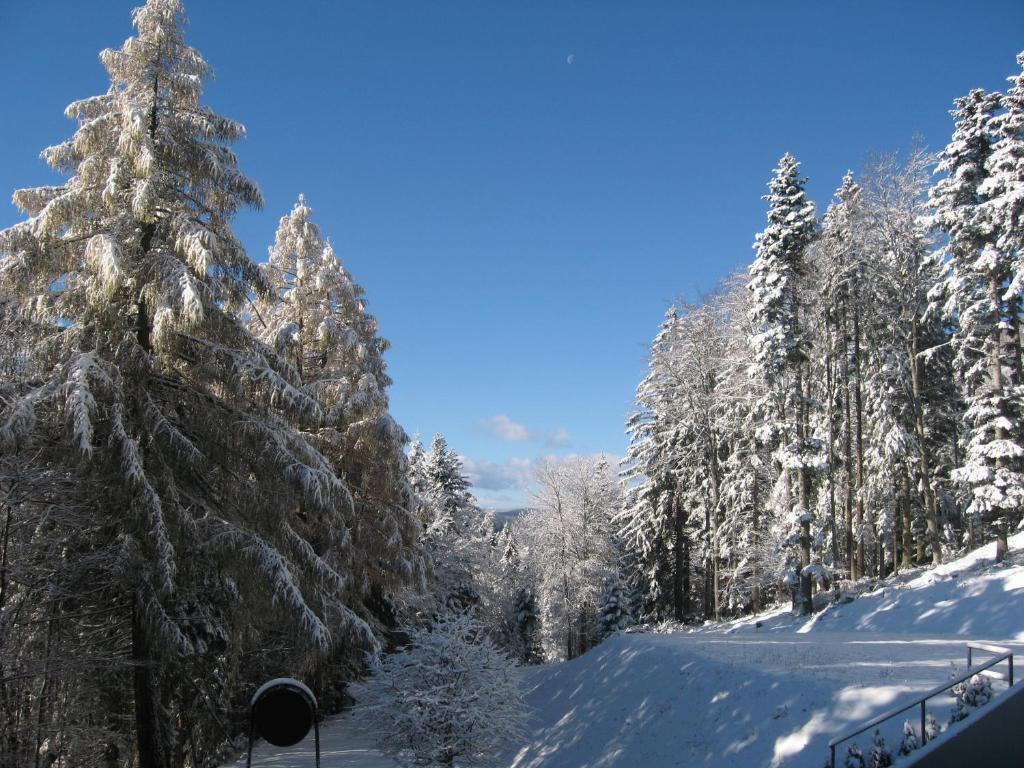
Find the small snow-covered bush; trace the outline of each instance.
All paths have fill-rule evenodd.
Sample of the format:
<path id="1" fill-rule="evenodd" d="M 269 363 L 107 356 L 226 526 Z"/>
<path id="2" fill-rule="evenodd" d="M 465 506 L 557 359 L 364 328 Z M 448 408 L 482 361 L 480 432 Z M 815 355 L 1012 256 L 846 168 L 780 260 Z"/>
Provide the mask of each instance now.
<path id="1" fill-rule="evenodd" d="M 909 754 L 920 747 L 918 734 L 914 727 L 908 719 L 903 723 L 903 737 L 897 753 L 901 756 L 905 756 Z"/>
<path id="2" fill-rule="evenodd" d="M 893 762 L 891 753 L 889 751 L 884 738 L 877 728 L 873 737 L 871 750 L 868 760 L 868 768 L 890 768 Z"/>
<path id="3" fill-rule="evenodd" d="M 964 719 L 970 714 L 970 710 L 983 706 L 991 700 L 993 694 L 990 679 L 985 676 L 976 674 L 966 681 L 954 685 L 951 690 L 957 698 L 950 716 L 950 723 L 954 723 Z"/>
<path id="4" fill-rule="evenodd" d="M 846 757 L 844 763 L 844 768 L 867 768 L 864 756 L 859 746 L 855 743 L 851 743 L 848 748 Z"/>
<path id="5" fill-rule="evenodd" d="M 466 614 L 449 614 L 441 616 L 432 628 L 409 630 L 410 642 L 402 651 L 373 662 L 370 679 L 349 688 L 357 703 L 355 714 L 357 723 L 375 737 L 381 749 L 406 766 L 449 766 L 457 759 L 460 766 L 485 768 L 496 765 L 502 749 L 516 744 L 523 736 L 527 713 L 514 662 L 486 636 L 480 623 Z"/>

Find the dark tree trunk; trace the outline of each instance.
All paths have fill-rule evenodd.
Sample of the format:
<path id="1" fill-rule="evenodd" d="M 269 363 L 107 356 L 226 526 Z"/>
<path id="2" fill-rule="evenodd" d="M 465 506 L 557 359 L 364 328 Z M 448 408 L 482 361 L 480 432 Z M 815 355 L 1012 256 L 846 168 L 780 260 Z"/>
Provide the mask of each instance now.
<path id="1" fill-rule="evenodd" d="M 157 695 L 154 671 L 154 662 L 148 636 L 148 631 L 142 614 L 143 610 L 137 595 L 132 610 L 131 658 L 133 665 L 133 674 L 135 709 L 136 741 L 139 768 L 166 768 L 160 741 L 156 707 Z"/>
<path id="2" fill-rule="evenodd" d="M 682 622 L 689 610 L 689 566 L 688 545 L 685 534 L 685 520 L 683 506 L 679 501 L 678 494 L 673 492 L 671 502 L 673 514 L 674 536 L 674 562 L 673 599 L 674 619 Z"/>

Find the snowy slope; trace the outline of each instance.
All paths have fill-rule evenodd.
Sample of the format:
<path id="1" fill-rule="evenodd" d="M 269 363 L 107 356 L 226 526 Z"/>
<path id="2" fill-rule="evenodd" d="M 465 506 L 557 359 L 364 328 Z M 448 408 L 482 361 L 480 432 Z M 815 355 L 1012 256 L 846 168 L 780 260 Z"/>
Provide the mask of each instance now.
<path id="1" fill-rule="evenodd" d="M 1024 653 L 1024 565 L 993 566 L 989 547 L 937 569 L 906 574 L 849 604 L 833 606 L 810 620 L 794 618 L 786 611 L 688 632 L 619 635 L 579 659 L 526 672 L 537 728 L 530 742 L 508 761 L 516 768 L 634 768 L 638 766 L 802 766 L 820 768 L 827 756 L 827 741 L 835 735 L 948 678 L 955 665 L 965 668 L 965 640 L 989 640 Z M 948 718 L 951 699 L 932 705 L 940 723 Z M 886 734 L 890 744 L 898 743 L 899 719 Z M 1015 561 L 1021 559 L 1024 536 L 1013 540 Z"/>
<path id="2" fill-rule="evenodd" d="M 680 766 L 821 768 L 827 756 L 827 742 L 831 737 L 948 678 L 955 667 L 965 669 L 965 640 L 988 640 L 1024 653 L 1024 534 L 1011 539 L 1011 562 L 995 567 L 991 545 L 933 570 L 918 569 L 877 585 L 852 603 L 832 606 L 808 620 L 779 609 L 753 618 L 686 631 L 617 635 L 574 661 L 524 670 L 534 717 L 534 728 L 526 745 L 502 761 L 512 768 L 655 768 Z M 356 732 L 347 717 L 338 717 L 322 726 L 323 768 L 393 768 L 394 763 L 375 752 L 369 735 Z M 252 764 L 261 768 L 312 766 L 312 738 L 292 750 L 277 750 L 259 744 Z M 946 721 L 952 700 L 934 703 L 936 718 Z M 896 720 L 884 735 L 895 745 L 902 720 Z"/>

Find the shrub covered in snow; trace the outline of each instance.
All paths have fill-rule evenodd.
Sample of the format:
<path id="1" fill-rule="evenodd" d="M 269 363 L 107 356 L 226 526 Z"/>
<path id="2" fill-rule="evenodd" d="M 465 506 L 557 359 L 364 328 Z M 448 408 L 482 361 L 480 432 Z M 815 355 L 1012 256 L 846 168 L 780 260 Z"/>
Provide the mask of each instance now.
<path id="1" fill-rule="evenodd" d="M 451 766 L 457 759 L 460 766 L 493 766 L 497 752 L 522 738 L 527 714 L 515 664 L 489 640 L 478 621 L 464 614 L 446 614 L 429 629 L 410 630 L 410 644 L 401 651 L 374 662 L 370 679 L 349 689 L 358 703 L 355 712 L 356 720 L 369 733 L 375 734 L 380 748 L 404 765 Z"/>
<path id="2" fill-rule="evenodd" d="M 918 734 L 911 722 L 908 720 L 903 723 L 903 737 L 897 753 L 901 756 L 905 756 L 909 754 L 920 747 L 920 743 Z"/>
<path id="3" fill-rule="evenodd" d="M 855 743 L 851 743 L 848 748 L 846 757 L 844 763 L 844 768 L 867 768 L 863 753 L 859 746 Z"/>
<path id="4" fill-rule="evenodd" d="M 880 731 L 876 729 L 873 737 L 871 750 L 869 754 L 868 763 L 868 768 L 889 768 L 893 762 L 892 756 Z"/>
<path id="5" fill-rule="evenodd" d="M 950 723 L 954 723 L 964 719 L 970 714 L 970 710 L 982 706 L 990 701 L 992 697 L 991 681 L 987 677 L 976 674 L 966 681 L 957 684 L 952 687 L 952 691 L 956 697 L 956 701 L 950 715 Z"/>

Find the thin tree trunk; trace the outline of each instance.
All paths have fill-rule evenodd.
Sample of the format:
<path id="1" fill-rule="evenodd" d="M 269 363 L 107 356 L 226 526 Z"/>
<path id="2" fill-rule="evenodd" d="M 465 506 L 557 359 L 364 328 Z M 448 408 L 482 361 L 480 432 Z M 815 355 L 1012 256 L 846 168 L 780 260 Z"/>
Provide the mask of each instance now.
<path id="1" fill-rule="evenodd" d="M 902 564 L 904 568 L 908 568 L 912 566 L 911 555 L 913 549 L 913 545 L 911 505 L 911 489 L 909 471 L 905 469 L 904 474 L 903 497 L 901 506 L 902 510 Z M 894 555 L 894 566 L 896 561 Z"/>
<path id="2" fill-rule="evenodd" d="M 1002 360 L 1003 356 L 1003 344 L 1002 331 L 997 323 L 994 334 L 990 364 L 994 394 L 1002 404 L 1005 398 L 1005 387 Z M 1005 513 L 1001 510 L 996 513 L 992 525 L 996 539 L 995 561 L 1000 564 L 1008 551 L 1008 539 L 1006 526 L 1003 517 Z M 1000 307 L 1000 299 L 1001 291 L 999 283 L 992 277 L 989 284 L 990 298 L 996 308 Z M 1004 427 L 998 425 L 995 430 L 996 440 L 1006 440 L 1008 436 Z M 1004 457 L 998 456 L 995 461 L 997 470 L 1003 468 L 1006 463 Z"/>
<path id="3" fill-rule="evenodd" d="M 938 521 L 938 503 L 932 480 L 932 459 L 927 437 L 921 393 L 921 379 L 920 362 L 917 351 L 918 321 L 916 317 L 912 320 L 911 341 L 911 349 L 909 350 L 912 391 L 912 399 L 920 465 L 920 475 L 924 492 L 924 503 L 927 544 L 931 546 L 933 566 L 942 563 L 942 552 Z"/>
<path id="4" fill-rule="evenodd" d="M 853 316 L 854 334 L 853 342 L 854 348 L 854 367 L 855 381 L 854 396 L 855 408 L 857 480 L 856 509 L 856 518 L 858 533 L 862 530 L 864 519 L 864 502 L 863 498 L 865 482 L 864 477 L 863 422 L 862 388 L 860 350 L 860 324 L 859 311 L 855 305 Z M 865 574 L 865 550 L 863 542 L 858 534 L 856 558 L 858 578 Z"/>
<path id="5" fill-rule="evenodd" d="M 851 405 L 851 383 L 849 359 L 849 339 L 847 331 L 847 314 L 844 302 L 842 317 L 843 337 L 843 356 L 842 360 L 844 427 L 843 431 L 844 443 L 844 470 L 845 492 L 844 505 L 846 538 L 845 545 L 846 564 L 850 578 L 854 580 L 860 577 L 856 569 L 853 518 L 854 497 L 853 486 L 852 416 Z"/>
<path id="6" fill-rule="evenodd" d="M 675 563 L 673 583 L 673 599 L 674 617 L 676 621 L 683 621 L 689 610 L 688 600 L 689 596 L 689 579 L 688 546 L 685 537 L 683 509 L 677 492 L 673 492 L 671 502 L 673 514 L 674 536 L 674 557 Z"/>
<path id="7" fill-rule="evenodd" d="M 751 529 L 755 553 L 760 545 L 760 534 L 759 529 L 760 517 L 758 511 L 758 493 L 759 485 L 756 473 L 755 474 L 752 491 Z M 751 572 L 751 577 L 753 584 L 751 591 L 751 608 L 753 613 L 759 613 L 761 605 L 761 595 L 758 581 L 757 556 L 751 558 L 752 563 Z"/>
<path id="8" fill-rule="evenodd" d="M 802 461 L 797 470 L 798 496 L 801 511 L 800 532 L 800 559 L 801 569 L 799 586 L 800 590 L 800 613 L 805 614 L 813 613 L 812 588 L 812 579 L 806 571 L 811 561 L 810 506 L 810 477 Z M 803 390 L 804 382 L 803 370 L 799 370 L 796 383 L 799 397 L 796 410 L 797 424 L 797 441 L 801 451 L 804 449 L 807 430 L 807 408 L 805 394 Z"/>
<path id="9" fill-rule="evenodd" d="M 826 375 L 826 395 L 827 409 L 826 416 L 829 430 L 828 449 L 829 519 L 830 548 L 834 564 L 840 561 L 837 535 L 836 512 L 835 475 L 835 449 L 836 435 L 834 393 L 835 385 L 832 334 L 831 311 L 826 317 L 826 352 L 824 364 Z"/>

